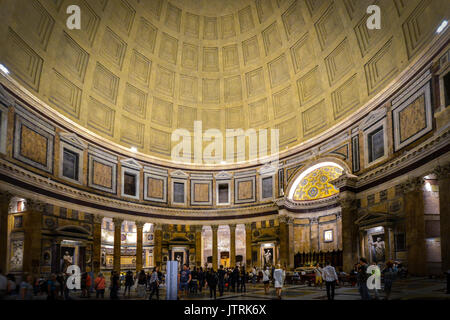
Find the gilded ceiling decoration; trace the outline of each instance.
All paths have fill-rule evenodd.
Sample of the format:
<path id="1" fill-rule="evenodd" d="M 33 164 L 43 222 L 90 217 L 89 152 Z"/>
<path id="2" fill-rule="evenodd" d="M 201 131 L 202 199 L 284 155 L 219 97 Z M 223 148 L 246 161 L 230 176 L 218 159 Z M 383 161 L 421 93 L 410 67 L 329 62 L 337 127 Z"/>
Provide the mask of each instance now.
<path id="1" fill-rule="evenodd" d="M 336 187 L 329 182 L 339 177 L 343 172 L 340 168 L 333 166 L 324 166 L 314 170 L 306 175 L 299 183 L 295 190 L 293 197 L 295 201 L 315 200 L 328 197 L 338 193 L 339 191 Z"/>
<path id="2" fill-rule="evenodd" d="M 0 36 L 4 45 L 0 46 L 0 62 L 10 70 L 11 75 L 41 100 L 58 112 L 90 131 L 128 148 L 135 147 L 141 152 L 166 160 L 171 160 L 171 150 L 177 142 L 171 142 L 171 133 L 178 128 L 183 128 L 192 134 L 195 120 L 202 120 L 203 130 L 215 128 L 224 133 L 223 152 L 227 151 L 225 129 L 279 129 L 280 150 L 286 150 L 310 139 L 348 117 L 381 90 L 410 63 L 433 35 L 436 27 L 447 13 L 442 8 L 440 1 L 420 0 L 381 0 L 376 3 L 381 7 L 382 25 L 381 30 L 368 30 L 366 26 L 368 1 L 344 0 L 340 1 L 322 0 L 211 0 L 145 0 L 3 0 L 0 6 Z M 81 30 L 69 30 L 66 26 L 68 5 L 78 5 L 81 10 Z"/>

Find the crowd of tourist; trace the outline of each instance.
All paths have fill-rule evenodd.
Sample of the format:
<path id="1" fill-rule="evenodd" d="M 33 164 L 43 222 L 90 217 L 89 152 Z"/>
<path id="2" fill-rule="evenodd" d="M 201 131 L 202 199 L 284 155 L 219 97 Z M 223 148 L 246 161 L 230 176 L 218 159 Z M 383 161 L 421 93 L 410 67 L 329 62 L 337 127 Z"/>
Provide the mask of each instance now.
<path id="1" fill-rule="evenodd" d="M 216 299 L 218 289 L 219 293 L 219 297 L 223 296 L 224 292 L 239 293 L 245 293 L 247 289 L 247 283 L 250 281 L 254 283 L 257 281 L 259 276 L 255 266 L 251 272 L 246 271 L 245 266 L 237 266 L 233 268 L 225 268 L 222 264 L 217 271 L 212 268 L 198 268 L 194 267 L 192 271 L 185 264 L 179 274 L 179 297 L 184 296 L 188 296 L 190 292 L 195 294 L 207 288 L 209 289 L 210 298 Z M 273 268 L 271 273 L 268 268 L 262 272 L 263 276 L 263 280 L 266 292 L 268 292 L 269 278 L 273 278 L 274 285 L 277 290 L 277 296 L 281 299 L 281 290 L 285 275 L 285 273 L 278 264 L 277 268 Z"/>
<path id="2" fill-rule="evenodd" d="M 371 275 L 368 271 L 369 264 L 366 259 L 362 257 L 349 274 L 342 271 L 343 270 L 337 271 L 328 261 L 323 269 L 321 264 L 316 264 L 313 270 L 315 279 L 314 282 L 316 287 L 322 288 L 324 281 L 326 285 L 327 298 L 330 300 L 334 300 L 336 285 L 343 284 L 348 281 L 352 287 L 353 286 L 358 285 L 358 290 L 362 300 L 372 300 L 367 284 L 368 280 Z M 390 297 L 393 281 L 398 278 L 402 278 L 406 277 L 406 269 L 400 264 L 396 262 L 387 261 L 382 271 L 379 265 L 378 268 L 373 268 L 372 274 L 375 273 L 375 277 L 380 279 L 380 284 L 382 277 L 384 284 L 383 289 L 385 293 L 385 298 L 387 301 Z M 373 290 L 374 299 L 380 299 L 379 289 L 375 288 Z M 375 262 L 371 264 L 377 266 Z"/>
<path id="3" fill-rule="evenodd" d="M 275 287 L 277 299 L 281 299 L 283 286 L 286 276 L 286 271 L 280 265 L 274 266 L 267 266 L 261 269 L 254 267 L 247 271 L 244 265 L 226 269 L 222 264 L 216 271 L 211 267 L 195 267 L 191 270 L 185 263 L 178 273 L 178 299 L 193 297 L 205 290 L 209 290 L 209 296 L 212 300 L 222 296 L 226 293 L 246 293 L 248 283 L 262 283 L 265 294 L 269 294 L 270 286 Z M 124 298 L 131 298 L 132 290 L 136 292 L 136 297 L 142 299 L 159 299 L 159 289 L 165 282 L 165 275 L 156 267 L 147 273 L 143 270 L 134 275 L 132 271 L 121 273 L 112 271 L 108 282 L 100 271 L 95 277 L 92 273 L 85 272 L 80 275 L 80 293 L 76 297 L 89 298 L 95 293 L 95 299 L 105 299 L 105 289 L 109 288 L 109 298 L 113 300 Z M 13 274 L 3 275 L 0 269 L 0 299 L 7 299 L 30 300 L 36 297 L 51 300 L 71 300 L 77 290 L 68 284 L 70 275 L 62 273 L 49 275 L 48 279 L 36 278 L 26 274 L 21 277 L 19 282 Z M 348 282 L 353 286 L 357 285 L 362 300 L 372 300 L 371 292 L 375 300 L 380 298 L 378 288 L 370 292 L 366 282 L 371 275 L 367 272 L 369 265 L 365 258 L 361 258 L 349 275 L 341 270 L 337 271 L 328 261 L 324 267 L 320 264 L 316 264 L 313 269 L 314 285 L 322 289 L 325 282 L 328 300 L 334 300 L 336 286 Z M 395 262 L 388 261 L 382 270 L 374 268 L 377 277 L 383 278 L 385 298 L 389 300 L 393 283 L 397 278 L 405 277 L 406 271 L 401 265 Z M 299 276 L 298 272 L 294 272 L 294 279 Z"/>

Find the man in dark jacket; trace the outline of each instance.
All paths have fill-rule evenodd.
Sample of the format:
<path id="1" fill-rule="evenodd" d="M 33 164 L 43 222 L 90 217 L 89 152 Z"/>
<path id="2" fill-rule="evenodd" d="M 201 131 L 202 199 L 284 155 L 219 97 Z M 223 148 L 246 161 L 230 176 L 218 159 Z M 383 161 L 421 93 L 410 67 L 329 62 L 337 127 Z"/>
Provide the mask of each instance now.
<path id="1" fill-rule="evenodd" d="M 220 265 L 220 267 L 217 273 L 218 277 L 218 287 L 220 296 L 223 296 L 225 281 L 225 275 L 226 273 L 223 267 L 223 265 Z"/>
<path id="2" fill-rule="evenodd" d="M 210 292 L 210 298 L 212 298 L 214 294 L 214 298 L 215 300 L 216 298 L 216 290 L 218 279 L 217 273 L 215 272 L 213 268 L 212 268 L 208 271 L 206 279 Z"/>
<path id="3" fill-rule="evenodd" d="M 198 273 L 198 284 L 200 293 L 201 293 L 205 283 L 205 272 L 204 274 L 203 269 L 204 268 L 200 267 Z"/>
<path id="4" fill-rule="evenodd" d="M 367 270 L 368 267 L 366 259 L 362 257 L 360 259 L 357 277 L 357 281 L 360 295 L 361 295 L 362 300 L 370 300 L 371 298 L 367 286 L 367 281 L 368 277 Z"/>
<path id="5" fill-rule="evenodd" d="M 235 292 L 236 292 L 236 285 L 239 278 L 239 270 L 237 266 L 236 266 L 233 271 L 231 275 L 231 279 L 232 291 Z"/>

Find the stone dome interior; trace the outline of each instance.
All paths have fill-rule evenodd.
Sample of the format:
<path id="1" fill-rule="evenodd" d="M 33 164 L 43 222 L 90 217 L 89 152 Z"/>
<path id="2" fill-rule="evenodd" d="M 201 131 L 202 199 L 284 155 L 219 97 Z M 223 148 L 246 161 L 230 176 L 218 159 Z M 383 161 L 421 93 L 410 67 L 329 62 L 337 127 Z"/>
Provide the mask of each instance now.
<path id="1" fill-rule="evenodd" d="M 135 147 L 143 156 L 148 155 L 164 160 L 171 160 L 171 151 L 177 142 L 171 141 L 171 133 L 181 127 L 192 134 L 195 120 L 202 121 L 202 130 L 219 129 L 223 134 L 223 154 L 226 149 L 226 129 L 279 129 L 279 151 L 290 150 L 328 131 L 359 110 L 408 66 L 432 34 L 444 15 L 438 1 L 376 0 L 382 14 L 381 30 L 368 30 L 366 26 L 368 1 L 346 0 L 341 1 L 319 0 L 245 0 L 241 1 L 195 0 L 102 0 L 97 1 L 75 0 L 20 0 L 4 2 L 1 17 L 0 37 L 10 44 L 0 48 L 0 61 L 10 69 L 11 75 L 56 112 L 78 124 L 80 129 L 94 133 L 126 148 Z M 81 8 L 81 30 L 68 30 L 66 7 L 73 3 Z M 234 146 L 231 152 L 233 157 L 245 153 L 245 160 L 254 156 Z"/>

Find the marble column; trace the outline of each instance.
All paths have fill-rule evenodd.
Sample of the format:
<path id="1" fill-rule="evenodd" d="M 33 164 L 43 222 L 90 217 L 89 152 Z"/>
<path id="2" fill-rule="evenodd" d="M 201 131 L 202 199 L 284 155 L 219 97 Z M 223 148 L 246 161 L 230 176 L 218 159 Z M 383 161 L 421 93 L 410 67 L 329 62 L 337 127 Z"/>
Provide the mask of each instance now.
<path id="1" fill-rule="evenodd" d="M 246 242 L 246 266 L 247 270 L 251 269 L 252 268 L 254 263 L 252 261 L 252 230 L 251 225 L 252 224 L 248 223 L 246 224 L 245 225 L 245 230 L 246 238 L 245 236 Z"/>
<path id="2" fill-rule="evenodd" d="M 114 226 L 114 245 L 113 266 L 113 270 L 117 272 L 120 272 L 121 266 L 121 231 L 123 220 L 124 219 L 117 218 L 113 218 Z"/>
<path id="3" fill-rule="evenodd" d="M 406 238 L 408 270 L 411 275 L 422 276 L 426 275 L 426 255 L 425 228 L 423 187 L 424 181 L 422 177 L 416 177 L 408 180 L 401 185 L 404 196 L 403 200 L 405 216 Z"/>
<path id="4" fill-rule="evenodd" d="M 218 229 L 218 225 L 213 225 L 211 226 L 212 232 L 212 266 L 215 271 L 217 271 L 218 267 L 218 237 L 217 233 Z"/>
<path id="5" fill-rule="evenodd" d="M 230 266 L 232 267 L 236 266 L 236 224 L 231 224 L 229 225 L 230 233 Z"/>
<path id="6" fill-rule="evenodd" d="M 154 261 L 154 265 L 160 268 L 161 270 L 162 264 L 162 224 L 160 224 L 156 223 L 155 225 L 154 223 L 154 244 L 153 253 Z"/>
<path id="7" fill-rule="evenodd" d="M 337 244 L 337 248 L 340 250 L 342 250 L 342 213 L 340 212 L 339 211 L 336 215 L 337 230 L 337 234 L 335 235 Z"/>
<path id="8" fill-rule="evenodd" d="M 365 239 L 365 232 L 364 230 L 360 230 L 359 233 L 359 246 L 360 244 L 359 253 L 359 257 L 366 257 L 367 255 L 366 256 Z"/>
<path id="9" fill-rule="evenodd" d="M 142 270 L 143 266 L 143 227 L 145 223 L 140 221 L 135 221 L 137 233 L 136 246 L 136 272 L 140 272 Z"/>
<path id="10" fill-rule="evenodd" d="M 9 245 L 8 236 L 9 232 L 8 228 L 8 224 L 9 208 L 10 202 L 13 197 L 12 193 L 6 192 L 1 192 L 0 195 L 0 268 L 5 275 L 7 273 L 8 263 L 8 243 Z"/>
<path id="11" fill-rule="evenodd" d="M 103 216 L 99 215 L 94 215 L 93 226 L 93 261 L 93 271 L 96 276 L 100 271 L 101 267 L 101 229 L 103 218 Z"/>
<path id="12" fill-rule="evenodd" d="M 40 272 L 41 244 L 42 235 L 41 231 L 42 225 L 42 215 L 44 208 L 44 203 L 31 199 L 26 199 L 26 212 L 24 215 L 24 240 L 23 263 L 23 272 L 31 274 L 38 275 Z"/>
<path id="13" fill-rule="evenodd" d="M 291 268 L 290 264 L 292 259 L 289 257 L 294 254 L 290 249 L 290 244 L 289 242 L 291 238 L 290 233 L 292 230 L 291 226 L 293 223 L 293 218 L 287 215 L 282 215 L 278 217 L 279 221 L 279 232 L 280 230 L 279 237 L 280 242 L 279 253 L 279 261 L 282 267 Z M 276 263 L 278 261 L 273 261 Z"/>
<path id="14" fill-rule="evenodd" d="M 195 226 L 195 264 L 197 268 L 201 267 L 202 261 L 202 230 L 203 226 L 199 225 L 200 226 Z"/>
<path id="15" fill-rule="evenodd" d="M 440 223 L 441 252 L 442 266 L 442 271 L 445 272 L 450 269 L 450 203 L 449 199 L 450 191 L 450 163 L 445 164 L 447 165 L 437 167 L 434 171 L 436 175 L 438 180 L 439 192 L 439 201 Z"/>
<path id="16" fill-rule="evenodd" d="M 342 237 L 343 259 L 343 271 L 348 273 L 352 270 L 354 265 L 358 261 L 357 246 L 358 239 L 357 234 L 357 229 L 355 223 L 357 213 L 356 202 L 353 198 L 355 194 L 348 192 L 342 192 L 340 196 L 339 202 L 341 207 L 342 221 Z"/>
<path id="17" fill-rule="evenodd" d="M 357 250 L 358 246 L 358 231 L 355 222 L 357 215 L 357 209 L 354 190 L 355 190 L 357 182 L 357 176 L 344 172 L 340 177 L 330 182 L 340 191 L 338 200 L 341 208 L 341 217 L 343 261 L 343 271 L 349 273 L 352 269 L 358 258 L 358 254 Z"/>
<path id="18" fill-rule="evenodd" d="M 395 251 L 394 242 L 394 234 L 393 227 L 391 226 L 385 226 L 385 252 L 386 260 L 395 260 L 395 254 L 394 249 Z"/>

